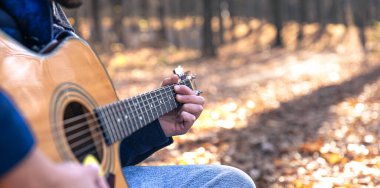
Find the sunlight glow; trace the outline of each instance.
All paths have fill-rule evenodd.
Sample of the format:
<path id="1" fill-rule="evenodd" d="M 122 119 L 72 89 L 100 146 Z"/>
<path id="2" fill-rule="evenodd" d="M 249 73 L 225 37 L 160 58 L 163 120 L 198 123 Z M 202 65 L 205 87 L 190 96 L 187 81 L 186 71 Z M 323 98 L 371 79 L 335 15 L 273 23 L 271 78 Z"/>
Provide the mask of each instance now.
<path id="1" fill-rule="evenodd" d="M 355 116 L 360 116 L 364 110 L 365 108 L 364 104 L 362 103 L 357 103 L 355 106 L 354 113 L 357 115 Z"/>
<path id="2" fill-rule="evenodd" d="M 256 106 L 255 102 L 251 101 L 253 100 L 249 100 L 246 102 L 246 106 L 250 109 L 256 108 L 254 107 Z"/>

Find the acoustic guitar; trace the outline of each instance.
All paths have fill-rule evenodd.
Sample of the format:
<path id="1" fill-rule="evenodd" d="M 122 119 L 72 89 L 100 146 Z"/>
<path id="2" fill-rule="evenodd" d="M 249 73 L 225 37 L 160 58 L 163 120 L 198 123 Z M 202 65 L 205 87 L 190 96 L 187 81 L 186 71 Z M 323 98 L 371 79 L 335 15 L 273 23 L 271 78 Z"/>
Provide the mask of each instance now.
<path id="1" fill-rule="evenodd" d="M 119 157 L 119 145 L 120 141 L 165 114 L 182 105 L 175 100 L 174 85 L 167 86 L 127 99 L 119 100 L 108 74 L 102 64 L 86 42 L 77 38 L 69 38 L 64 40 L 52 51 L 44 55 L 34 53 L 0 32 L 0 87 L 12 100 L 30 125 L 37 141 L 37 147 L 55 161 L 76 161 L 80 163 L 89 155 L 95 157 L 99 162 L 102 170 L 110 186 L 119 188 L 128 187 L 121 169 Z M 192 80 L 194 77 L 183 73 L 180 67 L 174 71 L 181 77 L 180 84 L 193 88 Z"/>

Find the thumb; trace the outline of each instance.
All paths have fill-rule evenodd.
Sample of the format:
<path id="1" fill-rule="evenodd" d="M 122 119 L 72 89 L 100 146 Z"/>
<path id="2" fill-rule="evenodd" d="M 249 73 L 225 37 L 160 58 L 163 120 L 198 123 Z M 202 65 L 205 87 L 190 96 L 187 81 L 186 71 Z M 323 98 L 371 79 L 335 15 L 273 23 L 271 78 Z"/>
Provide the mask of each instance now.
<path id="1" fill-rule="evenodd" d="M 100 168 L 98 165 L 90 164 L 87 166 L 86 167 L 91 177 L 94 178 L 94 181 L 98 188 L 109 188 L 109 187 L 104 177 L 99 176 Z"/>
<path id="2" fill-rule="evenodd" d="M 91 175 L 91 177 L 98 177 L 99 175 L 100 167 L 96 165 L 92 164 L 88 164 L 90 165 L 85 166 L 86 170 L 89 175 Z"/>

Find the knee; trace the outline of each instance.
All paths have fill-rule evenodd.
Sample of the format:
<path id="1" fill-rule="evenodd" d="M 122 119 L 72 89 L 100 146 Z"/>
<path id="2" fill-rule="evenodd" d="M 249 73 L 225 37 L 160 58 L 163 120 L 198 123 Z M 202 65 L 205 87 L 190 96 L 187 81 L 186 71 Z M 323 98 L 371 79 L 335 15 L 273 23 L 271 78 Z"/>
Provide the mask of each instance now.
<path id="1" fill-rule="evenodd" d="M 218 165 L 217 167 L 219 172 L 216 177 L 224 182 L 225 182 L 226 187 L 232 187 L 251 188 L 255 188 L 255 185 L 251 177 L 241 170 L 230 166 Z"/>

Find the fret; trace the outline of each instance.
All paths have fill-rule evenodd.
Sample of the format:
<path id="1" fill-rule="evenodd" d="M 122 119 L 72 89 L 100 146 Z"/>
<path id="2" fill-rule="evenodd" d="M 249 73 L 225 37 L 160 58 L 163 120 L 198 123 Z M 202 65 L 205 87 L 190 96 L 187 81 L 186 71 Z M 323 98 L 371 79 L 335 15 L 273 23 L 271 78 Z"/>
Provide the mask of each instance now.
<path id="1" fill-rule="evenodd" d="M 166 98 L 169 100 L 167 100 L 169 104 L 170 109 L 167 111 L 172 111 L 170 110 L 175 109 L 176 106 L 174 105 L 172 101 L 173 101 L 172 95 L 172 91 L 170 90 L 169 90 L 165 92 Z"/>
<path id="2" fill-rule="evenodd" d="M 148 93 L 141 95 L 141 97 L 143 101 L 143 105 L 145 110 L 144 113 L 146 120 L 146 124 L 148 124 L 152 121 L 154 117 L 151 110 L 152 106 L 151 102 L 150 104 L 149 102 Z"/>
<path id="3" fill-rule="evenodd" d="M 153 100 L 156 107 L 157 116 L 159 117 L 164 114 L 163 108 L 162 105 L 162 97 L 160 97 L 160 93 L 158 92 L 154 92 L 154 95 Z"/>
<path id="4" fill-rule="evenodd" d="M 122 117 L 123 117 L 122 113 L 122 109 L 120 107 L 119 102 L 118 100 L 115 104 L 114 102 L 114 107 L 116 119 L 115 120 L 117 123 L 118 128 L 120 132 L 119 131 L 120 138 L 124 138 L 125 136 L 125 132 L 123 126 L 124 128 L 123 124 L 124 124 Z"/>
<path id="5" fill-rule="evenodd" d="M 167 101 L 167 97 L 165 89 L 161 89 L 163 90 L 160 90 L 161 99 L 160 102 L 164 105 L 165 111 L 164 111 L 165 113 L 164 114 L 170 111 L 170 107 L 167 106 L 167 102 L 165 101 Z"/>
<path id="6" fill-rule="evenodd" d="M 170 110 L 174 109 L 174 104 L 173 106 L 171 95 L 171 91 L 170 90 L 166 90 L 165 93 L 167 100 L 168 105 L 169 103 L 169 107 L 168 111 L 170 111 Z"/>
<path id="7" fill-rule="evenodd" d="M 117 121 L 117 114 L 113 106 L 115 105 L 113 104 L 112 104 L 108 106 L 108 108 L 110 112 L 110 118 L 113 120 L 114 124 L 115 134 L 117 139 L 121 138 L 121 136 L 119 128 L 119 123 Z"/>
<path id="8" fill-rule="evenodd" d="M 169 87 L 166 92 L 166 94 L 168 97 L 168 101 L 170 105 L 171 109 L 168 111 L 172 111 L 171 110 L 176 108 L 175 103 L 174 105 L 173 100 L 176 100 L 173 98 L 174 92 L 175 94 L 174 89 L 174 85 L 173 87 Z"/>
<path id="9" fill-rule="evenodd" d="M 125 107 L 126 105 L 126 109 L 128 109 L 127 114 L 127 116 L 129 120 L 129 122 L 131 122 L 130 126 L 128 128 L 130 134 L 132 133 L 135 128 L 134 128 L 136 123 L 133 116 L 133 111 L 134 111 L 130 103 L 130 100 L 132 99 L 127 99 L 124 102 Z"/>
<path id="10" fill-rule="evenodd" d="M 151 119 L 151 121 L 153 121 L 158 118 L 160 117 L 160 116 L 157 111 L 157 107 L 155 103 L 154 102 L 154 98 L 152 94 L 153 93 L 149 93 L 149 97 L 147 94 L 148 97 L 149 109 L 151 116 L 152 114 Z"/>
<path id="11" fill-rule="evenodd" d="M 174 84 L 169 86 L 165 86 L 150 92 L 126 99 L 101 107 L 97 108 L 94 110 L 99 116 L 99 121 L 104 131 L 103 132 L 107 140 L 107 144 L 111 144 L 124 138 L 130 135 L 134 132 L 143 127 L 154 120 L 180 106 L 181 105 L 176 99 L 176 94 L 174 90 Z M 185 80 L 178 83 L 184 85 L 192 89 L 192 86 L 190 80 Z"/>
<path id="12" fill-rule="evenodd" d="M 138 101 L 134 103 L 137 104 L 138 112 L 138 119 L 141 123 L 141 126 L 139 127 L 143 127 L 142 126 L 147 124 L 146 121 L 144 114 L 145 109 L 144 106 L 143 101 L 141 97 L 142 96 L 138 96 L 137 98 L 136 96 L 136 101 Z"/>
<path id="13" fill-rule="evenodd" d="M 139 101 L 141 111 L 142 113 L 140 114 L 144 122 L 144 125 L 149 123 L 149 118 L 147 110 L 148 110 L 147 102 L 144 98 L 145 95 L 144 94 L 139 96 L 140 102 Z"/>
<path id="14" fill-rule="evenodd" d="M 107 105 L 106 107 L 102 108 L 103 113 L 104 112 L 107 123 L 107 124 L 111 131 L 111 135 L 112 141 L 113 143 L 116 139 L 115 130 L 113 129 L 113 125 L 111 121 L 110 120 L 110 115 L 107 109 Z"/>
<path id="15" fill-rule="evenodd" d="M 131 128 L 131 133 L 135 131 L 135 129 L 136 131 L 138 127 L 138 123 L 136 119 L 135 111 L 136 111 L 133 106 L 132 103 L 133 97 L 131 100 L 130 98 L 127 102 L 129 109 L 129 113 L 130 111 L 129 116 L 130 118 L 133 123 L 130 125 L 133 125 L 129 128 Z"/>
<path id="16" fill-rule="evenodd" d="M 134 128 L 133 131 L 138 130 L 136 129 L 139 129 L 137 128 L 142 126 L 142 122 L 139 119 L 139 110 L 136 102 L 137 98 L 138 97 L 133 97 L 130 102 L 130 105 L 132 109 L 133 116 L 132 116 L 136 124 L 135 124 L 133 128 Z"/>
<path id="17" fill-rule="evenodd" d="M 146 95 L 149 95 L 148 100 L 148 102 L 150 106 L 150 111 L 152 116 L 151 121 L 152 121 L 160 117 L 159 113 L 158 112 L 157 107 L 158 107 L 155 102 L 155 98 L 152 96 L 152 92 L 150 92 Z"/>
<path id="18" fill-rule="evenodd" d="M 122 104 L 121 101 L 117 101 L 115 104 L 116 109 L 118 113 L 118 120 L 122 135 L 122 138 L 128 135 L 127 134 L 125 127 L 125 123 L 126 125 L 124 118 L 123 118 L 125 113 L 124 112 L 123 107 L 120 105 Z"/>
<path id="19" fill-rule="evenodd" d="M 125 112 L 123 117 L 126 123 L 125 128 L 125 129 L 127 132 L 128 133 L 124 136 L 127 136 L 131 134 L 132 134 L 132 130 L 131 126 L 133 125 L 133 121 L 132 123 L 131 119 L 130 115 L 131 116 L 127 111 L 131 109 L 127 106 L 126 102 L 128 101 L 124 100 L 120 102 L 122 103 L 121 104 L 124 109 L 125 109 L 124 112 Z"/>
<path id="20" fill-rule="evenodd" d="M 172 110 L 172 106 L 171 108 L 169 97 L 168 98 L 167 92 L 170 87 L 171 86 L 168 86 L 164 88 L 161 92 L 162 96 L 162 100 L 165 106 L 165 113 L 166 113 Z"/>
<path id="21" fill-rule="evenodd" d="M 99 120 L 100 124 L 104 134 L 105 139 L 107 143 L 111 143 L 111 141 L 110 134 L 111 134 L 108 124 L 106 120 L 106 118 L 102 109 L 103 108 L 98 108 L 94 110 L 96 115 Z"/>
<path id="22" fill-rule="evenodd" d="M 161 110 L 159 100 L 161 99 L 157 96 L 158 90 L 155 91 L 150 93 L 150 98 L 149 103 L 152 103 L 153 104 L 153 108 L 152 111 L 154 111 L 155 117 L 155 119 L 159 118 L 161 115 Z"/>
<path id="23" fill-rule="evenodd" d="M 133 104 L 133 100 L 135 100 L 135 97 L 134 97 L 128 102 L 130 103 L 128 103 L 131 109 L 132 118 L 134 123 L 132 129 L 132 131 L 137 130 L 140 125 L 140 121 L 138 121 L 137 115 L 138 117 L 138 112 L 134 105 Z"/>

